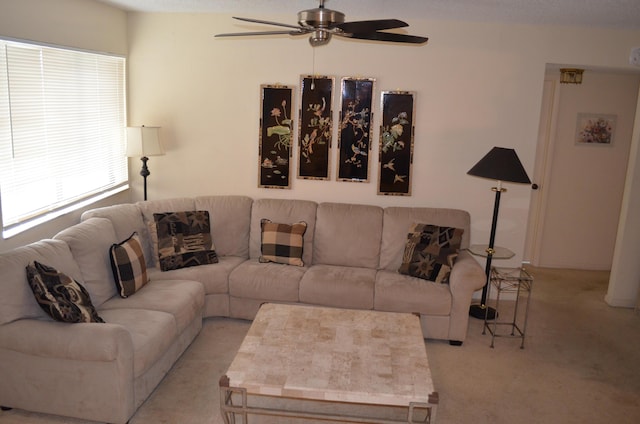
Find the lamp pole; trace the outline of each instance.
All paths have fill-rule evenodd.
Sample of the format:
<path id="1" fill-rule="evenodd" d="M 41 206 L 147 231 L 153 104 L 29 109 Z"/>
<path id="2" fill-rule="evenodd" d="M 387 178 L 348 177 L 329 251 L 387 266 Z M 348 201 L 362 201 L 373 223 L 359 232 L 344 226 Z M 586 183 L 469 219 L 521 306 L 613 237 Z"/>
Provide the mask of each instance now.
<path id="1" fill-rule="evenodd" d="M 144 199 L 146 202 L 147 198 L 147 178 L 150 174 L 150 172 L 147 166 L 147 162 L 149 158 L 147 156 L 143 156 L 142 158 L 141 156 L 142 166 L 142 170 L 141 168 L 140 174 L 143 178 L 144 194 Z"/>
<path id="2" fill-rule="evenodd" d="M 498 186 L 491 189 L 496 193 L 495 197 L 492 223 L 489 243 L 486 252 L 486 265 L 485 267 L 486 281 L 483 287 L 480 305 L 471 305 L 470 314 L 476 318 L 481 319 L 487 318 L 486 319 L 491 320 L 495 319 L 496 313 L 495 309 L 487 306 L 486 305 L 488 285 L 490 281 L 492 257 L 495 252 L 494 248 L 497 223 L 501 194 L 507 190 L 501 187 L 501 181 L 498 181 Z"/>

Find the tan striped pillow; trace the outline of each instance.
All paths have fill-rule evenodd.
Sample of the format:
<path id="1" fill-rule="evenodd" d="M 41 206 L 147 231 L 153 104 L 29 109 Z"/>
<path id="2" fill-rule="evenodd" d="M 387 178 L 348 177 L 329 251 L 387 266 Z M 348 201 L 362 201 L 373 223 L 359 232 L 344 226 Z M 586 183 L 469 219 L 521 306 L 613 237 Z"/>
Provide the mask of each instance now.
<path id="1" fill-rule="evenodd" d="M 260 263 L 271 262 L 299 266 L 304 266 L 302 259 L 304 242 L 303 237 L 307 227 L 306 222 L 299 222 L 291 225 L 278 223 L 274 223 L 268 219 L 261 219 L 261 226 L 262 234 L 261 251 L 262 255 L 258 258 Z"/>
<path id="2" fill-rule="evenodd" d="M 149 280 L 147 273 L 145 260 L 141 241 L 136 231 L 129 238 L 118 244 L 113 244 L 110 248 L 110 257 L 111 265 L 117 289 L 120 296 L 124 298 L 130 296 L 143 287 Z"/>

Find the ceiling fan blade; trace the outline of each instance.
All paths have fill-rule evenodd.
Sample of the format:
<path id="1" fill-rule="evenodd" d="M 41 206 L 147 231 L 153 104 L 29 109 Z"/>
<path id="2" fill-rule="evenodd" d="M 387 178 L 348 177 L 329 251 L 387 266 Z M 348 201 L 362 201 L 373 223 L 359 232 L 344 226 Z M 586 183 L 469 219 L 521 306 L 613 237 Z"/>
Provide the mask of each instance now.
<path id="1" fill-rule="evenodd" d="M 229 33 L 225 33 L 213 35 L 216 37 L 225 37 L 246 36 L 251 36 L 274 35 L 291 35 L 293 36 L 306 34 L 308 32 L 300 31 L 289 31 L 284 30 L 280 31 L 265 31 L 251 32 Z"/>
<path id="2" fill-rule="evenodd" d="M 374 31 L 399 28 L 408 26 L 408 23 L 395 19 L 382 19 L 376 20 L 357 21 L 347 22 L 335 25 L 335 27 L 340 29 L 346 33 L 369 33 Z"/>
<path id="3" fill-rule="evenodd" d="M 278 26 L 296 29 L 300 29 L 302 28 L 298 25 L 293 25 L 275 22 L 256 19 L 248 18 L 237 17 L 233 17 L 234 19 L 248 22 L 255 23 L 270 25 Z"/>
<path id="4" fill-rule="evenodd" d="M 422 44 L 427 42 L 429 38 L 425 37 L 384 32 L 372 32 L 368 33 L 362 33 L 342 34 L 338 33 L 334 34 L 337 35 L 355 39 L 370 40 L 389 42 L 396 42 L 416 44 Z"/>

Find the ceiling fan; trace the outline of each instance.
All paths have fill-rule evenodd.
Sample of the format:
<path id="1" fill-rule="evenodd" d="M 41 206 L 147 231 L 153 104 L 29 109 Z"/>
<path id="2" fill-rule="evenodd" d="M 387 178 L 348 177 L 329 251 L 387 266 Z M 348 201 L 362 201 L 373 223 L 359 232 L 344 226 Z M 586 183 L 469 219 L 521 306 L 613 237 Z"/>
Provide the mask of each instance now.
<path id="1" fill-rule="evenodd" d="M 287 30 L 282 30 L 217 34 L 215 37 L 252 36 L 286 34 L 291 36 L 310 34 L 309 42 L 314 47 L 323 45 L 328 43 L 333 35 L 349 38 L 401 43 L 424 44 L 429 39 L 425 37 L 380 31 L 383 30 L 407 27 L 408 23 L 395 19 L 385 19 L 345 22 L 345 15 L 341 12 L 328 9 L 324 7 L 324 0 L 319 0 L 319 7 L 298 12 L 298 26 L 250 18 L 234 17 L 234 19 L 249 22 L 291 28 Z"/>

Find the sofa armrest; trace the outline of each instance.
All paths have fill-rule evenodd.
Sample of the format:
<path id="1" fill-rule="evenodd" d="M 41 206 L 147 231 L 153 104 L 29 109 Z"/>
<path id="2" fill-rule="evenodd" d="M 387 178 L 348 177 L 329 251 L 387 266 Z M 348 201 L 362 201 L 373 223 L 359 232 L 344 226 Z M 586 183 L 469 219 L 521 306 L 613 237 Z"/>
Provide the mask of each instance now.
<path id="1" fill-rule="evenodd" d="M 129 358 L 133 358 L 133 345 L 131 337 L 128 331 L 120 325 L 107 323 L 67 323 L 30 319 L 24 319 L 0 326 L 0 348 L 35 356 L 75 360 L 107 362 Z"/>
<path id="2" fill-rule="evenodd" d="M 468 326 L 469 316 L 469 310 L 472 298 L 474 292 L 482 288 L 486 281 L 486 276 L 483 268 L 468 251 L 464 250 L 460 252 L 451 272 L 449 281 L 452 297 L 452 301 L 449 330 L 449 340 L 459 342 L 465 340 Z"/>
<path id="3" fill-rule="evenodd" d="M 452 293 L 455 297 L 460 292 L 460 295 L 472 294 L 483 287 L 486 281 L 486 276 L 483 268 L 467 250 L 461 250 L 451 271 L 450 278 L 450 284 Z"/>

